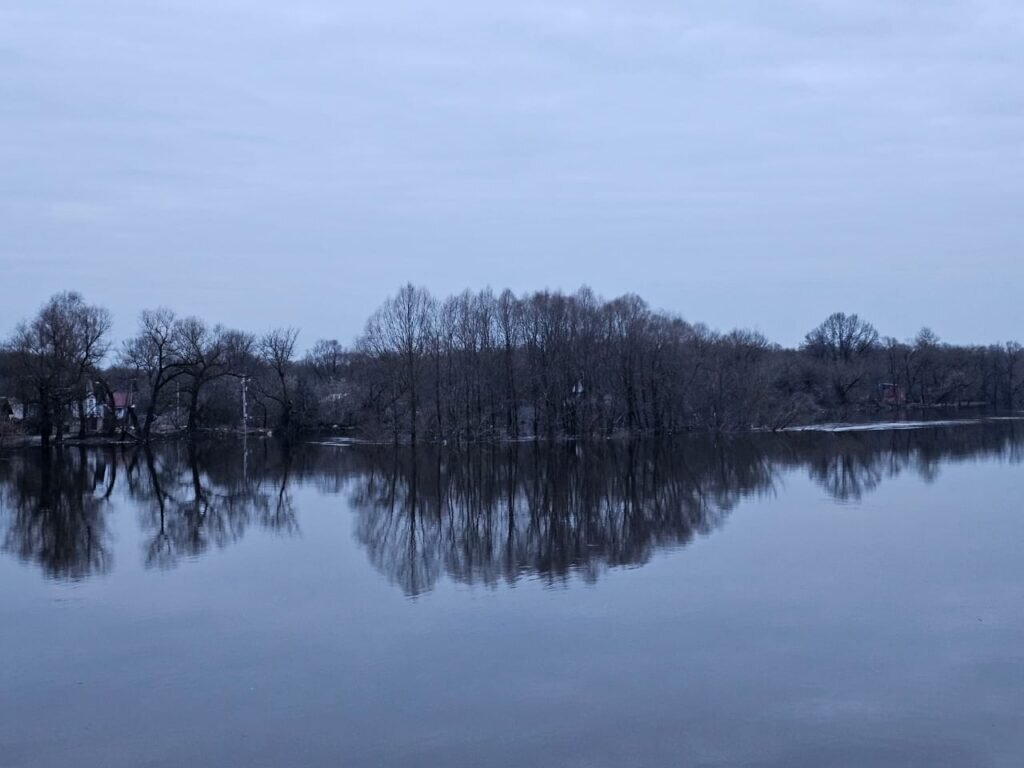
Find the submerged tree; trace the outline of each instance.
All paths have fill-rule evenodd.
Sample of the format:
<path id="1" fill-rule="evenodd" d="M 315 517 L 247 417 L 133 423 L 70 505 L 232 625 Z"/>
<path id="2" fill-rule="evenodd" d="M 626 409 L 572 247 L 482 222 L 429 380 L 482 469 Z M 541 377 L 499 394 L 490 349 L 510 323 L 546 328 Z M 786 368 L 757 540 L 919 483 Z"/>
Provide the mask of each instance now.
<path id="1" fill-rule="evenodd" d="M 405 396 L 408 400 L 408 431 L 412 441 L 416 442 L 419 405 L 421 363 L 430 338 L 431 315 L 436 305 L 426 290 L 407 284 L 392 298 L 387 300 L 368 321 L 361 345 L 364 350 L 382 362 L 391 382 L 391 409 L 396 412 L 398 402 Z M 398 415 L 394 412 L 395 435 L 398 433 Z"/>
<path id="2" fill-rule="evenodd" d="M 38 430 L 44 445 L 48 444 L 55 427 L 58 441 L 62 439 L 70 408 L 79 405 L 79 418 L 83 415 L 80 409 L 91 376 L 98 371 L 109 348 L 110 314 L 106 309 L 87 304 L 79 293 L 65 292 L 53 296 L 32 320 L 19 325 L 8 344 L 13 369 L 12 376 L 25 402 L 36 409 Z"/>
<path id="3" fill-rule="evenodd" d="M 295 406 L 296 383 L 293 376 L 295 349 L 298 333 L 296 329 L 283 328 L 271 331 L 263 335 L 257 343 L 257 357 L 266 372 L 265 376 L 256 379 L 261 394 L 274 402 L 278 408 L 278 423 L 283 430 L 288 431 L 293 427 L 292 416 Z"/>
<path id="4" fill-rule="evenodd" d="M 230 330 L 218 325 L 211 327 L 198 318 L 186 318 L 180 322 L 180 352 L 182 356 L 188 402 L 188 413 L 187 426 L 189 433 L 194 433 L 199 426 L 201 397 L 211 384 L 226 376 L 241 375 L 246 364 L 251 358 L 254 342 L 250 335 L 239 331 Z"/>
<path id="5" fill-rule="evenodd" d="M 862 320 L 856 314 L 848 315 L 839 311 L 831 315 L 805 337 L 803 350 L 823 367 L 829 390 L 837 406 L 847 406 L 853 398 L 854 390 L 865 383 L 868 361 L 877 348 L 879 340 L 879 332 L 869 323 Z"/>
<path id="6" fill-rule="evenodd" d="M 139 374 L 146 384 L 144 418 L 141 427 L 142 440 L 149 440 L 154 423 L 166 405 L 165 394 L 170 384 L 178 382 L 189 372 L 190 361 L 186 354 L 187 348 L 184 324 L 177 318 L 172 310 L 161 308 L 141 312 L 139 332 L 124 343 L 120 356 L 121 364 Z"/>

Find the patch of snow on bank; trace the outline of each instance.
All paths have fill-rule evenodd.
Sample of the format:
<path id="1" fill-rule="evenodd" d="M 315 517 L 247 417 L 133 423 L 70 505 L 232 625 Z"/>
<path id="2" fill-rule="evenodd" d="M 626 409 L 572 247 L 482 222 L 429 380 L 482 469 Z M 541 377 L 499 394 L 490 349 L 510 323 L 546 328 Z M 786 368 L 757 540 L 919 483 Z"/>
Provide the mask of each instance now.
<path id="1" fill-rule="evenodd" d="M 1023 421 L 1024 417 L 1020 416 L 1005 416 L 967 419 L 929 420 L 864 423 L 829 423 L 790 427 L 780 430 L 786 432 L 859 432 L 904 430 L 965 425 L 1004 421 Z"/>

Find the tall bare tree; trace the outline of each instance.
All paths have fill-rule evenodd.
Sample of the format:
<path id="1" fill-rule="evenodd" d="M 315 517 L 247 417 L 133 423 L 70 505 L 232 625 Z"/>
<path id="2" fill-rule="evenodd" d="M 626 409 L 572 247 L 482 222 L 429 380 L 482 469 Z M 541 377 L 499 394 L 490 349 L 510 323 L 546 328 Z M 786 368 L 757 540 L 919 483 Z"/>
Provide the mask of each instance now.
<path id="1" fill-rule="evenodd" d="M 54 295 L 32 320 L 19 325 L 8 345 L 15 368 L 14 377 L 27 403 L 37 409 L 39 433 L 44 445 L 48 445 L 55 427 L 58 441 L 62 440 L 70 406 L 79 405 L 79 417 L 83 415 L 80 405 L 90 378 L 99 368 L 109 349 L 110 315 L 106 309 L 86 303 L 82 296 L 74 291 Z"/>
<path id="2" fill-rule="evenodd" d="M 878 348 L 879 334 L 871 324 L 862 320 L 855 314 L 849 315 L 837 311 L 805 336 L 803 350 L 813 358 L 822 362 L 826 369 L 831 391 L 839 406 L 846 406 L 851 402 L 854 389 L 864 383 L 867 371 L 866 362 L 873 352 Z"/>
<path id="3" fill-rule="evenodd" d="M 193 435 L 199 426 L 201 396 L 211 383 L 226 376 L 243 374 L 252 354 L 254 342 L 250 335 L 239 331 L 226 329 L 220 325 L 210 326 L 193 316 L 180 321 L 180 331 L 178 335 L 189 399 L 187 429 Z"/>
<path id="4" fill-rule="evenodd" d="M 393 364 L 393 370 L 398 392 L 407 392 L 409 404 L 409 437 L 414 443 L 417 437 L 418 407 L 421 360 L 428 346 L 433 313 L 436 309 L 436 305 L 427 290 L 408 284 L 389 300 L 369 319 L 362 341 L 363 349 Z"/>
<path id="5" fill-rule="evenodd" d="M 292 419 L 294 408 L 295 383 L 293 381 L 293 370 L 298 329 L 280 328 L 264 334 L 257 343 L 257 353 L 259 361 L 268 369 L 268 381 L 257 378 L 258 385 L 262 394 L 277 404 L 279 416 L 279 427 L 287 432 L 292 426 Z"/>
<path id="6" fill-rule="evenodd" d="M 173 311 L 165 308 L 143 311 L 140 316 L 140 326 L 137 334 L 125 342 L 120 354 L 120 360 L 123 365 L 137 372 L 147 384 L 144 419 L 141 428 L 141 437 L 145 442 L 150 439 L 154 422 L 166 404 L 164 395 L 169 385 L 180 380 L 189 372 L 192 362 L 186 355 L 185 330 Z"/>

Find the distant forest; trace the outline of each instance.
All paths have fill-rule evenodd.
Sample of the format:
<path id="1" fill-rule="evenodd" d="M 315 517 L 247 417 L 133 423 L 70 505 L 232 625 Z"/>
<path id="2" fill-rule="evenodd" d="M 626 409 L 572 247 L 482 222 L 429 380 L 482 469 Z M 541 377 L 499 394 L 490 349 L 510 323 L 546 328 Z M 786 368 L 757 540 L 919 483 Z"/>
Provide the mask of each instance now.
<path id="1" fill-rule="evenodd" d="M 828 419 L 865 418 L 898 410 L 981 406 L 1010 412 L 1024 404 L 1024 348 L 1017 341 L 973 346 L 947 345 L 926 327 L 908 341 L 884 336 L 857 314 L 834 313 L 808 332 L 799 349 L 780 347 L 753 330 L 719 332 L 651 308 L 635 294 L 604 301 L 586 287 L 572 294 L 544 291 L 521 296 L 484 290 L 437 299 L 423 288 L 406 285 L 379 307 L 352 348 L 333 340 L 319 340 L 304 354 L 297 349 L 298 330 L 283 327 L 258 335 L 159 308 L 142 312 L 135 335 L 116 345 L 111 336 L 111 314 L 71 291 L 53 296 L 35 316 L 20 323 L 0 347 L 0 438 L 13 432 L 39 435 L 45 442 L 102 433 L 142 441 L 177 433 L 246 428 L 288 433 L 325 429 L 376 440 L 462 442 L 723 431 L 773 430 Z"/>

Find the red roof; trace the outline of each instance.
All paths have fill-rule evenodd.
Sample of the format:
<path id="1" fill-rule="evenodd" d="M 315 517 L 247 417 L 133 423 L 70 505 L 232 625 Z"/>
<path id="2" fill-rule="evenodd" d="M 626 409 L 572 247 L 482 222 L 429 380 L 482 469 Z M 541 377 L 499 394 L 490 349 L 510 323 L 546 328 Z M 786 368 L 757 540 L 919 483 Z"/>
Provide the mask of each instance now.
<path id="1" fill-rule="evenodd" d="M 113 399 L 114 407 L 118 409 L 122 408 L 131 407 L 134 403 L 134 393 L 126 391 L 115 391 L 113 394 Z"/>

